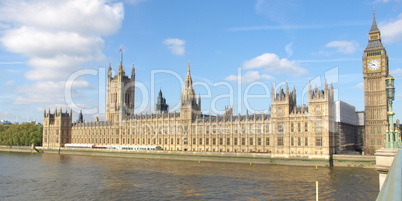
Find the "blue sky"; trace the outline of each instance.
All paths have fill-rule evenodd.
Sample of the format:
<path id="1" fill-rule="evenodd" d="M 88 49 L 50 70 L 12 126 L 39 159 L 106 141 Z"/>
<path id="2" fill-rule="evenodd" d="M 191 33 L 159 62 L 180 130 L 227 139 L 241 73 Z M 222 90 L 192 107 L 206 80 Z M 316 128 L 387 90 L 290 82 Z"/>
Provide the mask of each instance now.
<path id="1" fill-rule="evenodd" d="M 402 2 L 389 0 L 355 1 L 299 1 L 293 0 L 277 1 L 259 0 L 255 1 L 225 0 L 220 1 L 146 0 L 108 1 L 104 0 L 30 1 L 17 0 L 11 1 L 0 1 L 0 118 L 12 121 L 43 120 L 43 109 L 67 108 L 69 101 L 65 99 L 70 93 L 74 110 L 95 108 L 96 112 L 87 112 L 86 116 L 90 121 L 95 116 L 104 117 L 105 94 L 104 75 L 109 62 L 116 71 L 120 60 L 119 49 L 124 46 L 123 67 L 128 75 L 134 62 L 139 87 L 136 92 L 136 112 L 152 112 L 157 94 L 160 88 L 172 109 L 180 101 L 181 81 L 185 77 L 189 60 L 196 94 L 201 94 L 203 113 L 221 114 L 226 106 L 232 105 L 235 113 L 268 111 L 270 103 L 270 89 L 273 81 L 278 88 L 287 82 L 291 89 L 296 88 L 298 105 L 305 104 L 305 89 L 310 79 L 314 85 L 323 86 L 325 80 L 333 83 L 336 91 L 336 100 L 341 100 L 355 106 L 357 110 L 364 110 L 364 94 L 362 70 L 362 53 L 368 41 L 368 32 L 371 26 L 374 6 L 376 10 L 376 17 L 389 58 L 391 74 L 395 77 L 396 97 L 394 104 L 396 117 L 400 117 L 402 106 L 398 103 L 402 97 L 401 85 L 402 69 Z M 66 90 L 66 84 L 72 84 L 71 92 Z M 79 74 L 78 80 L 71 78 Z"/>

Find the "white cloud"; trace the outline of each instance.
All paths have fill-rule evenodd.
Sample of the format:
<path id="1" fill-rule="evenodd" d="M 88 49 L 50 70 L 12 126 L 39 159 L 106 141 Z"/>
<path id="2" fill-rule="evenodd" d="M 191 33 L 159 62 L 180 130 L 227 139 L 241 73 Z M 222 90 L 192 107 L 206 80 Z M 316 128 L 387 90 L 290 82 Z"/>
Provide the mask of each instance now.
<path id="1" fill-rule="evenodd" d="M 163 41 L 163 44 L 167 45 L 167 46 L 170 50 L 172 54 L 178 55 L 180 56 L 185 54 L 185 41 L 177 38 L 170 38 Z"/>
<path id="2" fill-rule="evenodd" d="M 89 1 L 73 0 L 58 1 L 48 0 L 35 0 L 31 1 L 19 0 L 1 2 L 0 17 L 1 21 L 11 24 L 17 27 L 27 26 L 28 27 L 35 27 L 40 30 L 51 32 L 58 32 L 61 30 L 68 32 L 78 33 L 81 35 L 90 35 L 95 34 L 104 35 L 108 35 L 112 34 L 120 28 L 124 16 L 123 5 L 122 3 L 111 3 L 106 0 L 93 0 Z"/>
<path id="3" fill-rule="evenodd" d="M 263 68 L 267 71 L 273 73 L 290 75 L 295 77 L 304 75 L 308 73 L 309 72 L 305 69 L 299 66 L 299 64 L 295 61 L 291 61 L 285 58 L 280 59 L 276 54 L 270 53 L 266 53 L 252 59 L 248 61 L 244 62 L 243 67 L 245 69 Z"/>
<path id="4" fill-rule="evenodd" d="M 402 77 L 402 69 L 400 68 L 398 68 L 394 70 L 391 70 L 391 75 L 394 77 Z"/>
<path id="5" fill-rule="evenodd" d="M 337 50 L 337 52 L 345 54 L 353 54 L 356 50 L 359 45 L 356 41 L 332 41 L 326 44 L 327 49 L 328 48 L 336 48 Z"/>
<path id="6" fill-rule="evenodd" d="M 361 82 L 359 83 L 352 87 L 352 88 L 357 89 L 364 89 L 364 82 Z"/>
<path id="7" fill-rule="evenodd" d="M 287 54 L 287 58 L 291 57 L 293 54 L 292 46 L 293 44 L 294 43 L 290 43 L 285 46 L 285 50 Z"/>
<path id="8" fill-rule="evenodd" d="M 401 13 L 396 20 L 395 20 L 385 23 L 380 24 L 381 35 L 384 41 L 389 43 L 401 41 L 402 39 L 402 13 Z"/>
<path id="9" fill-rule="evenodd" d="M 120 28 L 124 13 L 123 8 L 121 3 L 107 4 L 105 0 L 86 1 L 75 0 L 61 1 L 35 1 L 27 2 L 21 0 L 17 1 L 7 1 L 2 4 L 0 10 L 0 20 L 13 26 L 9 29 L 5 30 L 3 36 L 0 40 L 2 44 L 7 50 L 11 52 L 24 54 L 30 58 L 28 64 L 34 68 L 25 74 L 28 79 L 37 80 L 47 80 L 51 79 L 55 81 L 64 79 L 81 65 L 87 62 L 94 61 L 101 61 L 104 57 L 102 50 L 104 46 L 104 42 L 101 36 L 109 35 L 115 32 Z"/>
<path id="10" fill-rule="evenodd" d="M 124 15 L 123 4 L 119 3 L 111 2 L 107 0 L 93 0 L 89 1 L 73 0 L 58 1 L 48 0 L 34 0 L 30 1 L 20 0 L 9 0 L 0 2 L 0 24 L 8 26 L 1 26 L 4 34 L 0 37 L 0 42 L 7 51 L 24 55 L 29 58 L 27 64 L 33 68 L 25 74 L 25 78 L 36 81 L 28 86 L 21 86 L 16 92 L 22 95 L 13 102 L 16 104 L 21 104 L 51 102 L 55 103 L 63 98 L 65 80 L 75 71 L 84 65 L 90 62 L 99 62 L 104 61 L 105 57 L 102 51 L 104 47 L 104 41 L 101 37 L 110 35 L 116 32 L 120 29 Z M 81 87 L 89 87 L 89 83 L 85 84 L 81 83 Z"/>
<path id="11" fill-rule="evenodd" d="M 258 71 L 248 71 L 246 74 L 242 75 L 231 75 L 225 78 L 226 81 L 235 81 L 245 83 L 249 83 L 263 79 L 270 80 L 275 80 L 275 78 L 269 75 L 265 74 L 260 75 Z"/>

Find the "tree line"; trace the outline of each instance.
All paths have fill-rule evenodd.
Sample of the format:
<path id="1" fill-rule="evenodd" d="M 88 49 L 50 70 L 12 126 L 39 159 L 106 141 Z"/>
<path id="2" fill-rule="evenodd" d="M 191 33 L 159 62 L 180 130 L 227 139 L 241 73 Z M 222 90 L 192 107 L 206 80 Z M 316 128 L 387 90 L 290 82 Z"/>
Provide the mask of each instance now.
<path id="1" fill-rule="evenodd" d="M 35 146 L 41 146 L 42 142 L 42 129 L 43 129 L 42 125 L 35 125 L 35 123 L 25 123 L 21 124 L 1 125 L 0 126 L 0 145 L 4 145 L 25 146 L 29 146 L 33 144 L 35 144 Z"/>

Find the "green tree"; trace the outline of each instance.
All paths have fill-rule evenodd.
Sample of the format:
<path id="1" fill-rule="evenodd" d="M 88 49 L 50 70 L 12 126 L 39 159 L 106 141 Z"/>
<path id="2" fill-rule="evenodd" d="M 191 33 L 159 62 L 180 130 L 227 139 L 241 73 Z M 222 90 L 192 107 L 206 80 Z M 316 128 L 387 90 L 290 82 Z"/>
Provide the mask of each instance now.
<path id="1" fill-rule="evenodd" d="M 33 123 L 23 123 L 23 124 L 1 125 L 0 126 L 0 144 L 3 145 L 11 145 L 26 146 L 30 146 L 31 144 L 35 144 L 36 146 L 40 146 L 42 142 L 42 132 L 43 128 L 42 125 L 36 125 Z"/>

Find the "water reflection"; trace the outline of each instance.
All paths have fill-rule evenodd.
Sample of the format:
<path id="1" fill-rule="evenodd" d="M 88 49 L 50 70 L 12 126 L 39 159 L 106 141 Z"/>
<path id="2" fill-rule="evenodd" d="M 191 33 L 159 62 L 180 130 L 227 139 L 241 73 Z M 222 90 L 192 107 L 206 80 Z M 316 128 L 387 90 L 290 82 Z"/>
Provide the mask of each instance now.
<path id="1" fill-rule="evenodd" d="M 47 154 L 0 153 L 0 177 L 0 200 L 31 200 L 35 199 L 54 200 L 147 200 L 151 199 L 160 200 L 182 200 L 186 199 L 197 200 L 213 199 L 218 200 L 270 200 L 275 199 L 298 200 L 315 200 L 315 181 L 319 180 L 320 190 L 320 198 L 324 200 L 374 200 L 378 192 L 378 176 L 375 170 L 355 168 L 327 168 L 321 167 L 317 170 L 313 167 L 284 166 L 255 164 L 251 167 L 247 164 L 203 162 L 191 161 L 149 160 L 141 159 L 101 157 Z"/>

